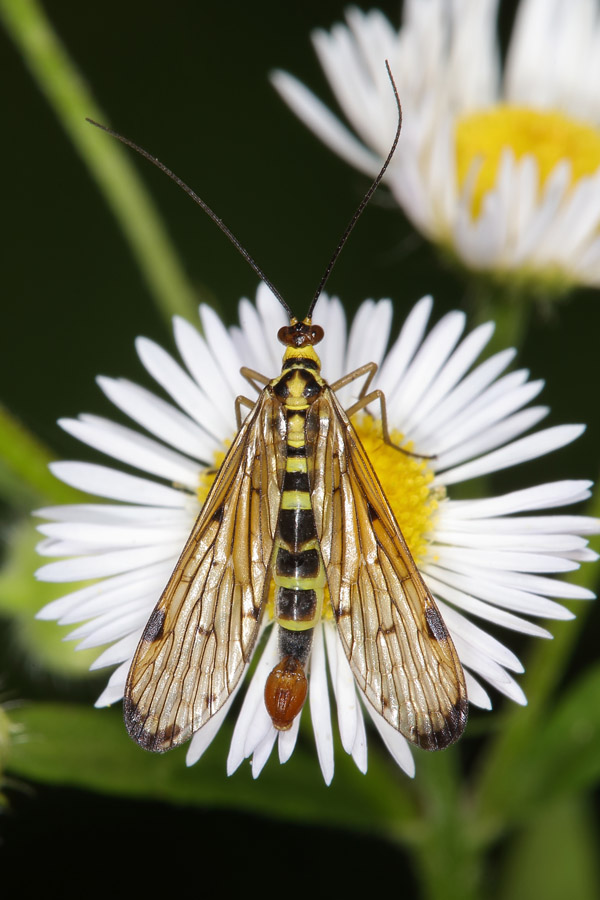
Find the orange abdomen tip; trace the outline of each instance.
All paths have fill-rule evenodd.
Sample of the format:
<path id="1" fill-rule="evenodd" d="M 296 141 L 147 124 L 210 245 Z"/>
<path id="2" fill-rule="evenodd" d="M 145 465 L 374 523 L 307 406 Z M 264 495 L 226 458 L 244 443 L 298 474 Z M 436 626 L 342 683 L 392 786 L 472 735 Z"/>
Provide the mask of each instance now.
<path id="1" fill-rule="evenodd" d="M 292 656 L 285 656 L 273 669 L 267 678 L 265 686 L 265 705 L 275 728 L 282 731 L 288 730 L 301 710 L 306 698 L 308 683 L 303 667 L 299 660 Z"/>

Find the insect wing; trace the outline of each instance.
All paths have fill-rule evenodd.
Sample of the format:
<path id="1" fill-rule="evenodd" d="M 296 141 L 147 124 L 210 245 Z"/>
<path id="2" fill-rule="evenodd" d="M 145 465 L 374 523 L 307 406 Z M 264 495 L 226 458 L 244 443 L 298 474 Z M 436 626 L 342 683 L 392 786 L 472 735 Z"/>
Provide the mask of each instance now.
<path id="1" fill-rule="evenodd" d="M 311 408 L 306 426 L 310 465 L 311 499 L 338 632 L 355 679 L 369 702 L 390 724 L 412 742 L 427 749 L 441 749 L 456 740 L 463 731 L 467 716 L 467 699 L 464 675 L 456 650 L 434 602 L 412 558 L 370 462 L 353 427 L 333 392 L 328 387 Z"/>
<path id="2" fill-rule="evenodd" d="M 223 463 L 175 569 L 144 630 L 129 671 L 124 700 L 125 723 L 132 737 L 146 749 L 162 752 L 186 741 L 220 709 L 240 680 L 248 663 L 258 634 L 270 566 L 285 463 L 283 447 L 286 423 L 280 406 L 265 389 L 238 434 Z"/>

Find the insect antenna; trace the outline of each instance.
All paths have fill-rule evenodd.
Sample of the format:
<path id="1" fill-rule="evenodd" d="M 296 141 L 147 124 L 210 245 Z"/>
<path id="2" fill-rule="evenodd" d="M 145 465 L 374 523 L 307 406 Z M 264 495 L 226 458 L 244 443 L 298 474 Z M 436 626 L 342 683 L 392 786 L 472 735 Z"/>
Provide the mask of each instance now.
<path id="1" fill-rule="evenodd" d="M 267 286 L 277 298 L 291 320 L 294 316 L 289 306 L 277 289 L 264 273 L 248 252 L 222 220 L 188 185 L 157 158 L 128 138 L 122 135 L 111 128 L 86 117 L 87 122 L 104 131 L 135 151 L 163 172 L 194 200 L 226 236 L 250 266 L 256 274 Z"/>
<path id="2" fill-rule="evenodd" d="M 263 281 L 279 301 L 291 320 L 295 319 L 289 306 L 282 295 L 223 221 L 196 192 L 162 162 L 136 143 L 113 129 L 86 116 L 86 121 L 109 134 L 136 152 L 164 173 L 195 201 L 226 236 L 250 266 L 258 277 Z M 306 318 L 310 319 L 316 303 L 326 284 L 333 268 L 355 225 L 379 185 L 396 149 L 402 127 L 402 111 L 397 88 L 387 59 L 385 65 L 393 89 L 398 111 L 398 124 L 391 148 L 381 169 L 360 203 L 349 222 L 329 262 L 311 302 Z"/>
<path id="3" fill-rule="evenodd" d="M 398 123 L 393 143 L 386 159 L 381 169 L 351 218 L 329 262 L 311 302 L 306 318 L 310 319 L 316 303 L 326 284 L 333 268 L 355 225 L 379 185 L 396 149 L 402 127 L 402 109 L 396 85 L 387 59 L 385 65 L 393 89 L 398 111 Z"/>

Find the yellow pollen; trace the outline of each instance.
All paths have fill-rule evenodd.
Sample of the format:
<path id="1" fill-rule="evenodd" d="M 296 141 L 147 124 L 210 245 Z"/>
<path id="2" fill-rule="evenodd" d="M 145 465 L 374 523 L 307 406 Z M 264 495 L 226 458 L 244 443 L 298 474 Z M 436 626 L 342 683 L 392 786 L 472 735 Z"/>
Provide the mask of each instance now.
<path id="1" fill-rule="evenodd" d="M 417 565 L 423 562 L 428 547 L 427 535 L 432 532 L 436 512 L 445 493 L 431 487 L 434 476 L 427 459 L 400 452 L 397 448 L 415 452 L 411 442 L 406 442 L 403 435 L 396 431 L 390 431 L 390 437 L 396 448 L 390 446 L 383 441 L 380 421 L 367 415 L 354 424 L 362 444 L 373 466 L 411 554 Z"/>
<path id="2" fill-rule="evenodd" d="M 474 163 L 480 163 L 473 187 L 471 211 L 475 217 L 479 215 L 484 194 L 495 186 L 503 150 L 510 149 L 517 160 L 528 154 L 534 157 L 538 165 L 540 190 L 557 164 L 562 161 L 570 162 L 571 169 L 571 187 L 583 176 L 594 174 L 600 166 L 600 132 L 592 126 L 555 111 L 545 111 L 507 105 L 499 105 L 491 109 L 470 114 L 459 120 L 456 127 L 456 153 L 458 186 L 463 187 Z"/>
<path id="3" fill-rule="evenodd" d="M 205 469 L 200 473 L 197 491 L 197 496 L 200 506 L 203 506 L 217 474 L 226 456 L 226 450 L 214 452 L 214 466 Z M 231 441 L 224 441 L 227 447 L 230 445 Z"/>

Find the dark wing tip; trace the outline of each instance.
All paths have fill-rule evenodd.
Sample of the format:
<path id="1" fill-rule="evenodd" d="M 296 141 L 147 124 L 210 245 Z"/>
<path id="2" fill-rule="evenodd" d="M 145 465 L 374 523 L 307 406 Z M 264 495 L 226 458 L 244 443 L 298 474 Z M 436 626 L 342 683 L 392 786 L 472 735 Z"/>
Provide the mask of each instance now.
<path id="1" fill-rule="evenodd" d="M 461 697 L 457 703 L 450 711 L 446 717 L 444 727 L 438 730 L 424 733 L 416 732 L 415 737 L 415 743 L 423 749 L 432 751 L 444 749 L 457 741 L 461 736 L 465 728 L 468 716 L 468 702 L 466 697 Z"/>
<path id="2" fill-rule="evenodd" d="M 183 729 L 174 723 L 169 728 L 151 728 L 151 717 L 142 715 L 134 702 L 126 696 L 123 707 L 125 724 L 130 737 L 144 749 L 151 752 L 163 753 L 183 742 L 186 738 L 182 735 Z"/>

